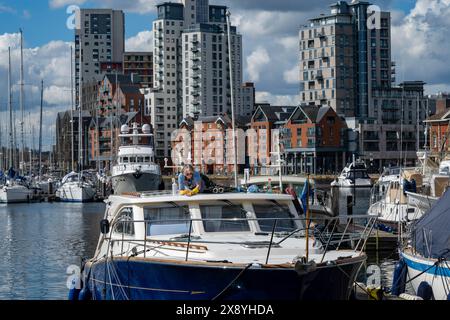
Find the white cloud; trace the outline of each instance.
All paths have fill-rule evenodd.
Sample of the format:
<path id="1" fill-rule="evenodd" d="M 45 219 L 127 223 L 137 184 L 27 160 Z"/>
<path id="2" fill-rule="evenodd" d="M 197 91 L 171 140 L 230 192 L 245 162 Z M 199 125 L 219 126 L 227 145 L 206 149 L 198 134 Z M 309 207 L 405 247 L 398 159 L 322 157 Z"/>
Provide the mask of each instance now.
<path id="1" fill-rule="evenodd" d="M 25 84 L 24 88 L 25 104 L 24 102 L 26 118 L 31 118 L 35 125 L 36 131 L 39 117 L 40 93 L 40 86 L 41 80 L 44 80 L 44 124 L 43 128 L 44 138 L 44 144 L 49 146 L 52 142 L 53 133 L 56 117 L 56 113 L 70 108 L 70 44 L 62 41 L 52 41 L 39 47 L 31 48 L 24 48 L 24 70 Z M 20 59 L 20 36 L 17 32 L 16 34 L 6 34 L 0 35 L 0 79 L 0 111 L 5 111 L 7 104 L 7 81 L 8 59 L 8 45 L 12 50 L 11 54 L 12 66 L 13 101 L 13 107 L 19 117 L 19 81 Z M 4 131 L 6 127 L 5 121 L 8 117 L 2 115 L 0 119 Z M 31 137 L 28 133 L 27 144 L 31 145 Z M 30 125 L 27 125 L 26 130 L 30 131 Z"/>
<path id="2" fill-rule="evenodd" d="M 66 106 L 70 104 L 71 102 L 71 88 L 69 87 L 59 87 L 54 85 L 50 85 L 50 86 L 45 87 L 44 91 L 44 95 L 43 95 L 45 103 L 48 105 L 53 105 Z"/>
<path id="3" fill-rule="evenodd" d="M 14 8 L 4 5 L 0 3 L 0 13 L 16 13 L 16 10 Z"/>
<path id="4" fill-rule="evenodd" d="M 247 71 L 249 75 L 251 81 L 259 81 L 260 77 L 260 74 L 266 66 L 266 65 L 270 63 L 270 57 L 267 51 L 267 50 L 262 47 L 258 47 L 253 51 L 251 55 L 247 57 Z"/>
<path id="5" fill-rule="evenodd" d="M 145 14 L 156 11 L 156 4 L 162 1 L 154 0 L 126 0 L 128 1 L 120 0 L 92 0 L 92 7 L 111 8 L 118 10 L 123 10 L 126 12 L 141 14 Z M 49 0 L 49 7 L 55 9 L 60 8 L 72 5 L 81 5 L 85 4 L 88 0 Z"/>
<path id="6" fill-rule="evenodd" d="M 59 8 L 68 6 L 73 5 L 81 5 L 85 3 L 87 1 L 85 0 L 50 0 L 49 2 L 49 6 L 52 8 Z"/>
<path id="7" fill-rule="evenodd" d="M 299 84 L 300 81 L 299 76 L 299 68 L 297 64 L 290 69 L 285 71 L 284 74 L 284 80 L 289 84 Z"/>
<path id="8" fill-rule="evenodd" d="M 256 102 L 259 103 L 270 103 L 271 105 L 284 106 L 295 106 L 299 105 L 300 98 L 299 95 L 279 95 L 273 94 L 269 92 L 264 91 L 260 91 L 256 93 Z"/>
<path id="9" fill-rule="evenodd" d="M 404 17 L 401 23 L 393 27 L 392 32 L 393 58 L 397 63 L 397 81 L 410 80 L 423 80 L 428 83 L 430 88 L 435 85 L 443 88 L 444 83 L 450 89 L 450 80 L 448 76 L 450 73 L 450 66 L 448 63 L 448 57 L 450 53 L 450 43 L 448 40 L 448 30 L 450 30 L 450 0 L 431 1 L 427 0 L 417 0 L 415 7 L 408 15 Z"/>
<path id="10" fill-rule="evenodd" d="M 126 51 L 152 51 L 153 49 L 153 32 L 151 31 L 143 31 L 141 32 L 140 32 L 136 35 L 126 40 Z"/>
<path id="11" fill-rule="evenodd" d="M 26 19 L 30 19 L 31 17 L 31 12 L 28 10 L 23 10 L 22 15 L 23 18 Z"/>

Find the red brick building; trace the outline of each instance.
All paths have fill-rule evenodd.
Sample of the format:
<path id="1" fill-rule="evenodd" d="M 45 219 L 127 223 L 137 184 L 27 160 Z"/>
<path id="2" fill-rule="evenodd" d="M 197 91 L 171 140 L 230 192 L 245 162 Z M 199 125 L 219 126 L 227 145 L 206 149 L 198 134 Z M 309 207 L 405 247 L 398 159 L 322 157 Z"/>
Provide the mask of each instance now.
<path id="1" fill-rule="evenodd" d="M 319 107 L 315 106 L 298 106 L 288 120 L 282 131 L 289 135 L 290 139 L 284 145 L 285 160 L 293 173 L 305 172 L 312 173 L 323 173 L 340 171 L 345 164 L 346 160 L 346 147 L 347 127 L 345 121 L 337 115 L 333 108 L 326 106 Z"/>
<path id="2" fill-rule="evenodd" d="M 259 157 L 258 164 L 250 163 L 250 168 L 254 170 L 258 166 L 264 167 L 267 159 L 271 157 L 271 152 L 277 151 L 274 143 L 279 142 L 286 173 L 322 173 L 339 171 L 345 162 L 346 154 L 346 147 L 347 127 L 345 121 L 339 117 L 330 106 L 309 106 L 287 107 L 262 105 L 257 108 L 249 126 L 257 132 L 257 141 Z M 279 141 L 271 136 L 276 128 L 279 132 Z M 272 154 L 272 165 L 275 160 Z"/>
<path id="3" fill-rule="evenodd" d="M 429 128 L 429 139 L 430 157 L 437 161 L 438 163 L 447 156 L 450 152 L 450 129 L 449 125 L 450 119 L 450 110 L 445 110 L 430 117 L 426 120 L 424 122 L 428 124 Z"/>
<path id="4" fill-rule="evenodd" d="M 234 170 L 234 161 L 232 141 L 232 121 L 228 115 L 221 116 L 201 117 L 195 119 L 191 117 L 183 119 L 172 141 L 173 150 L 171 154 L 179 154 L 182 160 L 177 162 L 191 163 L 205 173 L 210 174 L 224 175 L 231 174 Z M 240 131 L 238 139 L 238 172 L 242 172 L 245 165 L 245 136 L 244 134 L 245 124 L 237 120 L 236 126 Z M 185 137 L 190 138 L 190 150 L 185 150 L 180 143 L 180 147 L 175 147 L 176 144 L 184 141 Z"/>

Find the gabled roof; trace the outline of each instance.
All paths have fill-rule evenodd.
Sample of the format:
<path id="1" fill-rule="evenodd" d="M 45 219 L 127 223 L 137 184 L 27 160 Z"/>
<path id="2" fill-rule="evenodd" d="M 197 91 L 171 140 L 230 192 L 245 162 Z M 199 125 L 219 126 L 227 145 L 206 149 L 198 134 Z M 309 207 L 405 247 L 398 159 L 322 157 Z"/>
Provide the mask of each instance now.
<path id="1" fill-rule="evenodd" d="M 120 85 L 127 84 L 133 84 L 132 80 L 131 75 L 129 75 L 117 74 L 117 83 L 122 84 Z M 113 74 L 109 73 L 107 74 L 105 74 L 105 78 L 107 78 L 110 83 L 115 84 L 116 82 L 116 75 L 114 72 Z"/>
<path id="2" fill-rule="evenodd" d="M 138 113 L 139 112 L 129 112 L 127 113 L 122 114 L 118 117 L 113 117 L 113 123 L 115 127 L 119 127 L 122 125 L 131 123 L 131 121 L 135 119 Z M 111 118 L 108 116 L 104 117 L 98 117 L 98 127 L 101 129 L 107 129 L 111 127 Z M 96 124 L 97 118 L 93 117 L 91 121 L 90 126 L 92 128 L 96 127 Z"/>
<path id="3" fill-rule="evenodd" d="M 297 108 L 294 106 L 278 106 L 262 105 L 257 108 L 251 119 L 254 120 L 255 116 L 259 113 L 257 112 L 262 112 L 265 116 L 268 122 L 274 122 L 283 121 L 281 122 L 287 121 L 292 114 L 292 112 Z"/>
<path id="4" fill-rule="evenodd" d="M 119 87 L 123 94 L 141 94 L 139 85 L 133 85 L 135 84 L 129 85 L 123 85 L 119 84 Z"/>
<path id="5" fill-rule="evenodd" d="M 450 121 L 450 110 L 445 110 L 447 111 L 444 111 L 429 117 L 423 122 L 446 122 Z"/>
<path id="6" fill-rule="evenodd" d="M 305 115 L 312 123 L 316 123 L 320 122 L 330 109 L 332 110 L 333 109 L 329 106 L 315 106 L 309 105 L 307 106 L 298 106 L 294 112 L 292 114 L 288 121 L 290 120 L 294 121 L 299 118 L 297 117 L 301 114 Z"/>

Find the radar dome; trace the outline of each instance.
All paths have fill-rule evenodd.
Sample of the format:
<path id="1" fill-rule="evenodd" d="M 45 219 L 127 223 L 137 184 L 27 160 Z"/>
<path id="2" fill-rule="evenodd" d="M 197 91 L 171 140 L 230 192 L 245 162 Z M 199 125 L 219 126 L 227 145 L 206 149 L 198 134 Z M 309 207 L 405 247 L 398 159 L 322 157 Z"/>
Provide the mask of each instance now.
<path id="1" fill-rule="evenodd" d="M 151 128 L 149 124 L 145 124 L 142 126 L 142 130 L 144 134 L 150 134 L 151 132 Z"/>
<path id="2" fill-rule="evenodd" d="M 125 134 L 129 133 L 129 129 L 130 130 L 128 126 L 129 125 L 124 124 L 126 125 L 122 125 L 121 129 L 121 133 L 124 134 Z"/>

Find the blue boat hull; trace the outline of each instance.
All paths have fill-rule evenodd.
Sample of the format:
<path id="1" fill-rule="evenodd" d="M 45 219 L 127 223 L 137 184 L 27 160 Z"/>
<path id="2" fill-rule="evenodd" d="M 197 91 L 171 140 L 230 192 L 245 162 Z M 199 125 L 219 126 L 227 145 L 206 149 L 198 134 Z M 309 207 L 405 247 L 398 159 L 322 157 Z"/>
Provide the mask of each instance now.
<path id="1" fill-rule="evenodd" d="M 340 262 L 336 265 L 318 265 L 316 269 L 306 273 L 298 273 L 293 267 L 247 268 L 221 264 L 205 264 L 164 262 L 147 259 L 135 259 L 117 258 L 107 263 L 103 260 L 94 264 L 86 264 L 83 271 L 84 287 L 81 294 L 86 298 L 101 300 L 237 300 L 344 300 L 349 299 L 355 278 L 361 266 L 365 260 L 365 256 Z"/>

